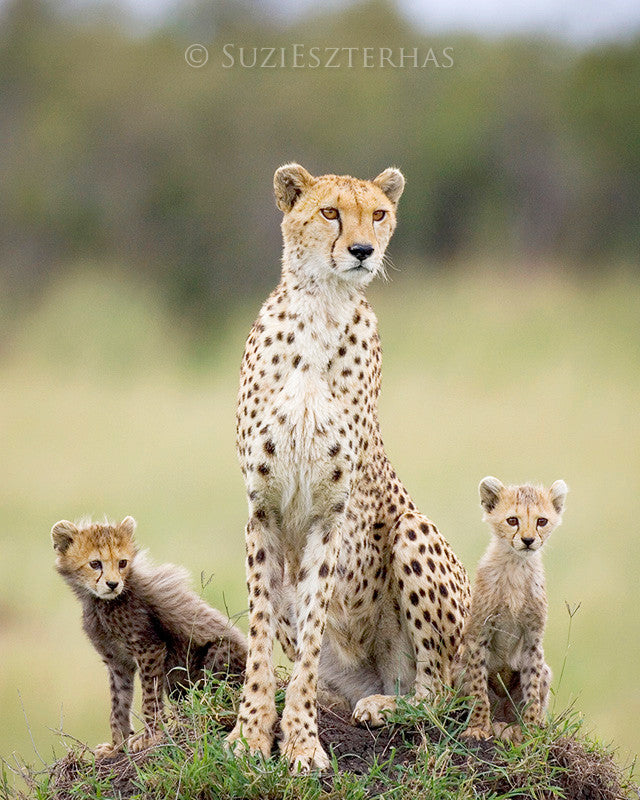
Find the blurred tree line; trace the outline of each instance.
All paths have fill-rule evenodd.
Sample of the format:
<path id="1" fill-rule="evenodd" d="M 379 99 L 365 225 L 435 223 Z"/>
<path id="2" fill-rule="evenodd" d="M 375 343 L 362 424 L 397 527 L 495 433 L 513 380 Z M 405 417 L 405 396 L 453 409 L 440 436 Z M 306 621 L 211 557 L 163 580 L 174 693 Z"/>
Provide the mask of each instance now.
<path id="1" fill-rule="evenodd" d="M 115 264 L 156 279 L 179 309 L 195 315 L 212 313 L 240 295 L 273 285 L 278 275 L 279 219 L 271 194 L 272 172 L 283 161 L 298 160 L 313 172 L 346 172 L 370 178 L 391 163 L 403 169 L 408 181 L 392 255 L 397 264 L 418 258 L 426 269 L 478 254 L 541 263 L 561 260 L 581 269 L 615 260 L 638 262 L 640 245 L 640 40 L 580 50 L 563 43 L 518 38 L 493 40 L 461 35 L 431 36 L 410 27 L 390 1 L 376 0 L 333 9 L 291 24 L 269 13 L 267 4 L 222 0 L 193 5 L 149 28 L 138 27 L 113 9 L 59 8 L 44 0 L 9 0 L 0 14 L 0 279 L 8 291 L 32 291 L 77 262 Z M 353 66 L 293 68 L 290 57 L 293 43 L 324 48 L 418 48 L 421 61 L 431 48 L 438 63 L 444 48 L 451 48 L 453 66 L 364 68 L 359 55 Z M 252 47 L 285 48 L 288 64 L 283 68 L 242 67 L 238 62 L 239 48 L 245 46 L 249 64 Z M 185 48 L 196 41 L 208 47 L 209 61 L 198 69 L 185 63 Z M 232 68 L 223 48 L 230 44 L 236 59 Z"/>

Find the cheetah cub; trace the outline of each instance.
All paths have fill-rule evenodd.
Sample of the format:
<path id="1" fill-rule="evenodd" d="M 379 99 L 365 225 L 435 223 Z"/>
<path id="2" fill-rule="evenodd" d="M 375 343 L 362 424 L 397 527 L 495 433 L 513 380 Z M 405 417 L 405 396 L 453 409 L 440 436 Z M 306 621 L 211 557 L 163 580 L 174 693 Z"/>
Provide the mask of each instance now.
<path id="1" fill-rule="evenodd" d="M 51 532 L 54 549 L 57 553 L 56 568 L 82 602 L 84 630 L 108 667 L 110 684 L 112 744 L 106 743 L 95 747 L 96 758 L 108 757 L 127 740 L 130 751 L 138 752 L 161 738 L 163 691 L 180 693 L 190 681 L 198 681 L 205 669 L 241 678 L 244 671 L 247 649 L 245 637 L 221 612 L 210 607 L 187 586 L 187 571 L 170 563 L 152 567 L 134 543 L 135 520 L 128 515 L 119 525 L 61 521 L 54 525 Z M 140 673 L 145 731 L 134 738 L 130 719 L 134 676 L 137 668 Z"/>
<path id="2" fill-rule="evenodd" d="M 542 725 L 547 705 L 552 672 L 545 662 L 542 643 L 547 611 L 544 574 L 540 550 L 553 530 L 561 523 L 567 488 L 564 480 L 555 481 L 549 489 L 533 485 L 505 486 L 495 477 L 485 477 L 479 485 L 483 519 L 489 523 L 493 537 L 478 566 L 469 615 L 465 621 L 461 651 L 454 671 L 457 684 L 476 701 L 463 737 L 485 739 L 494 735 L 515 741 L 522 740 L 522 730 L 516 724 L 520 718 L 525 725 Z"/>

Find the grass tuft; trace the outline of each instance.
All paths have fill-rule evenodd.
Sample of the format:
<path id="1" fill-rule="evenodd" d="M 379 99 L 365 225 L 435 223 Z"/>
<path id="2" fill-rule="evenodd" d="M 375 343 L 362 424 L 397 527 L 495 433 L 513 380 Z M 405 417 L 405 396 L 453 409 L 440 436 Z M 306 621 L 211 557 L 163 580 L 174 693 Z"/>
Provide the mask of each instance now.
<path id="1" fill-rule="evenodd" d="M 241 754 L 235 758 L 224 750 L 224 735 L 233 726 L 240 690 L 224 682 L 211 679 L 206 686 L 195 686 L 179 701 L 169 703 L 164 743 L 136 755 L 125 753 L 96 763 L 88 747 L 70 746 L 66 755 L 45 771 L 27 773 L 28 794 L 18 791 L 12 794 L 5 776 L 0 785 L 7 798 L 46 800 L 159 799 L 196 800 L 359 800 L 366 798 L 452 800 L 528 798 L 535 800 L 623 800 L 640 796 L 632 781 L 632 772 L 620 770 L 605 747 L 582 736 L 580 717 L 571 708 L 551 719 L 545 728 L 533 730 L 522 744 L 489 741 L 470 743 L 460 738 L 469 711 L 465 698 L 455 695 L 442 696 L 432 705 L 415 705 L 402 698 L 383 728 L 353 727 L 344 716 L 327 707 L 319 710 L 320 739 L 331 754 L 332 768 L 325 774 L 291 775 L 276 752 L 268 759 Z M 277 691 L 281 703 L 284 688 L 282 684 Z"/>

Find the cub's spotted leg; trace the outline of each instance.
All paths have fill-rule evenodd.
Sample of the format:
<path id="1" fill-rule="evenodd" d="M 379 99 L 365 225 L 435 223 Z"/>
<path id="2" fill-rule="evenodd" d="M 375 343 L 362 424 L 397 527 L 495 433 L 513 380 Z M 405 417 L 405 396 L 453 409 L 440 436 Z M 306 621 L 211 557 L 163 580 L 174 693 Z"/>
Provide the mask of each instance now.
<path id="1" fill-rule="evenodd" d="M 247 550 L 246 567 L 249 596 L 249 648 L 242 697 L 236 723 L 226 740 L 227 747 L 232 748 L 239 742 L 245 742 L 250 754 L 261 753 L 266 759 L 270 756 L 274 735 L 274 725 L 277 719 L 275 703 L 275 674 L 272 661 L 273 641 L 275 633 L 274 605 L 272 594 L 281 592 L 283 572 L 280 556 L 273 545 L 278 534 L 267 526 L 264 513 L 258 512 L 251 517 L 246 528 L 246 544 Z"/>
<path id="2" fill-rule="evenodd" d="M 133 733 L 130 717 L 133 694 L 133 683 L 135 671 L 135 662 L 123 663 L 116 661 L 109 661 L 105 659 L 109 670 L 109 680 L 111 700 L 110 726 L 112 737 L 112 744 L 106 743 L 98 745 L 94 748 L 95 757 L 99 759 L 111 756 Z"/>
<path id="3" fill-rule="evenodd" d="M 136 656 L 140 677 L 142 693 L 141 711 L 146 730 L 129 741 L 130 752 L 138 752 L 158 742 L 162 736 L 161 728 L 163 719 L 163 697 L 166 653 L 166 647 L 162 642 L 152 646 L 147 644 Z"/>
<path id="4" fill-rule="evenodd" d="M 524 709 L 522 720 L 525 726 L 543 726 L 548 702 L 552 673 L 548 665 L 544 663 L 544 656 L 542 652 L 542 646 L 540 641 L 540 655 L 534 655 L 534 660 L 521 669 L 522 704 Z M 517 722 L 509 723 L 493 722 L 493 728 L 497 737 L 510 741 L 517 744 L 523 741 L 523 730 Z M 539 681 L 535 671 L 540 673 Z M 534 645 L 534 651 L 538 647 Z M 542 668 L 538 667 L 541 662 Z"/>
<path id="5" fill-rule="evenodd" d="M 544 709 L 542 703 L 543 682 L 549 683 L 549 677 L 546 672 L 547 668 L 545 663 L 541 637 L 536 637 L 529 642 L 525 642 L 524 652 L 528 653 L 528 663 L 522 665 L 520 671 L 524 708 L 522 721 L 525 726 L 540 726 L 544 724 Z M 548 698 L 548 687 L 545 692 Z"/>
<path id="6" fill-rule="evenodd" d="M 320 651 L 328 607 L 335 583 L 336 541 L 338 534 L 335 515 L 313 526 L 308 535 L 296 582 L 296 605 L 298 610 L 296 659 L 287 691 L 281 726 L 283 735 L 281 749 L 287 758 L 292 771 L 329 768 L 330 762 L 318 738 L 317 721 L 317 687 Z"/>
<path id="7" fill-rule="evenodd" d="M 246 656 L 240 649 L 236 648 L 231 640 L 222 637 L 211 642 L 207 648 L 203 661 L 203 668 L 216 676 L 224 679 L 232 685 L 239 685 L 243 683 L 246 663 Z M 197 678 L 201 677 L 200 673 Z"/>
<path id="8" fill-rule="evenodd" d="M 552 678 L 552 672 L 549 666 L 545 663 L 543 668 L 541 680 L 540 695 L 541 711 L 542 709 L 543 714 L 546 713 L 548 706 L 550 689 Z"/>
<path id="9" fill-rule="evenodd" d="M 464 693 L 472 697 L 474 704 L 465 730 L 462 734 L 463 737 L 481 740 L 490 738 L 492 734 L 490 718 L 490 706 L 487 689 L 488 683 L 487 654 L 488 642 L 481 636 L 479 640 L 470 637 L 468 646 L 466 671 L 463 676 L 462 685 Z"/>

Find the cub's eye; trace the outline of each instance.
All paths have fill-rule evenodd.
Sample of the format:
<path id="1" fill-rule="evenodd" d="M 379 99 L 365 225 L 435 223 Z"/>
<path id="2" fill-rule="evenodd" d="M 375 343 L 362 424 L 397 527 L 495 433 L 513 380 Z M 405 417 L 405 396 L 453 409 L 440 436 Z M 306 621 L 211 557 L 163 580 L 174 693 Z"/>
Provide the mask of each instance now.
<path id="1" fill-rule="evenodd" d="M 377 210 L 373 212 L 373 220 L 376 221 L 381 221 L 386 217 L 387 211 L 385 210 Z"/>
<path id="2" fill-rule="evenodd" d="M 119 561 L 119 569 L 121 570 L 125 568 L 127 566 L 128 562 L 126 559 L 123 559 Z"/>
<path id="3" fill-rule="evenodd" d="M 519 523 L 519 521 L 517 517 L 510 517 L 506 519 L 506 521 L 509 525 L 513 527 L 517 527 Z"/>
<path id="4" fill-rule="evenodd" d="M 101 570 L 102 568 L 102 562 L 99 560 L 93 560 L 89 562 L 89 565 L 92 569 L 97 570 Z"/>
<path id="5" fill-rule="evenodd" d="M 336 220 L 339 216 L 339 211 L 335 208 L 327 207 L 329 208 L 324 208 L 320 210 L 324 218 L 328 220 Z"/>
<path id="6" fill-rule="evenodd" d="M 542 527 L 546 526 L 548 523 L 548 519 L 546 518 L 542 518 L 542 517 L 537 519 L 537 526 Z"/>

